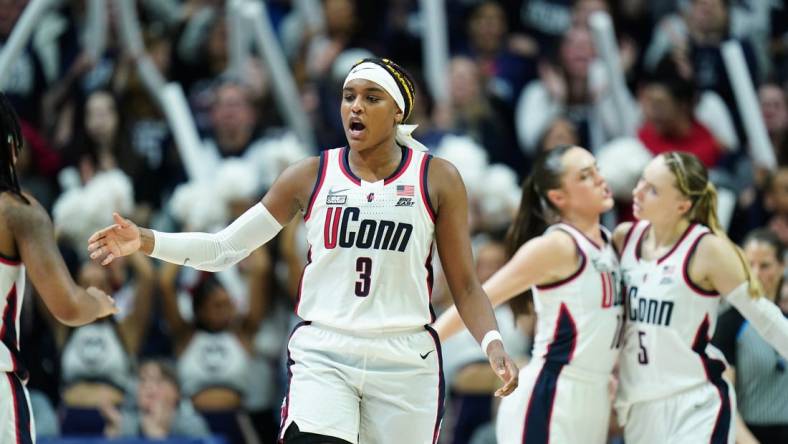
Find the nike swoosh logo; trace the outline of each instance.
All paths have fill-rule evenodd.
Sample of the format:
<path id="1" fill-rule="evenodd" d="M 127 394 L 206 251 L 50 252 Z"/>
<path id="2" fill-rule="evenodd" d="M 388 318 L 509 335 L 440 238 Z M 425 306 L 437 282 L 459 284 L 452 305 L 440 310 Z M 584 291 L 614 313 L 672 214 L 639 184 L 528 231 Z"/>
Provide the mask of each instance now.
<path id="1" fill-rule="evenodd" d="M 333 195 L 344 192 L 349 190 L 349 188 L 344 188 L 346 189 L 335 190 L 331 189 L 328 191 L 328 195 Z"/>
<path id="2" fill-rule="evenodd" d="M 186 266 L 190 259 L 191 258 L 186 258 L 183 263 L 183 266 Z"/>
<path id="3" fill-rule="evenodd" d="M 426 359 L 434 350 L 434 349 L 424 354 L 420 354 L 421 359 Z"/>

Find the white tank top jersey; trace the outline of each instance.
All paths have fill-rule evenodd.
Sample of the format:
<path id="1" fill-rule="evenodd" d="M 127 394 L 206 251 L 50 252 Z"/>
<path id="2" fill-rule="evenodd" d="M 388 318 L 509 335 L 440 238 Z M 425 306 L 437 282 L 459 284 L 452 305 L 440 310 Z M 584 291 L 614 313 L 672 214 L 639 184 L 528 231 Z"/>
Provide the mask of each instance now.
<path id="1" fill-rule="evenodd" d="M 718 383 L 724 368 L 721 352 L 709 344 L 715 329 L 720 298 L 718 293 L 705 291 L 690 280 L 688 269 L 691 257 L 702 237 L 712 232 L 701 224 L 691 224 L 671 250 L 656 260 L 645 260 L 640 255 L 641 244 L 649 224 L 643 221 L 634 224 L 626 236 L 622 250 L 621 265 L 626 294 L 625 298 L 627 318 L 624 346 L 621 358 L 619 400 L 624 405 L 667 397 L 709 382 Z"/>
<path id="2" fill-rule="evenodd" d="M 623 304 L 617 254 L 610 242 L 611 236 L 603 227 L 604 245 L 600 246 L 571 225 L 560 223 L 548 228 L 547 232 L 560 229 L 572 236 L 580 256 L 579 269 L 570 276 L 558 282 L 532 287 L 537 320 L 533 356 L 541 358 L 549 365 L 561 365 L 570 372 L 597 380 L 609 377 L 618 356 L 624 320 Z"/>
<path id="3" fill-rule="evenodd" d="M 348 160 L 349 147 L 328 150 L 321 153 L 318 175 L 304 218 L 306 223 L 308 244 L 307 263 L 302 274 L 296 312 L 302 319 L 341 329 L 357 331 L 390 331 L 418 327 L 433 322 L 434 316 L 430 303 L 433 277 L 431 261 L 434 232 L 434 214 L 429 199 L 426 181 L 430 154 L 402 147 L 402 160 L 390 177 L 373 183 L 361 180 L 351 171 Z"/>
<path id="4" fill-rule="evenodd" d="M 19 353 L 20 347 L 19 340 L 20 316 L 25 288 L 25 268 L 21 261 L 0 257 L 0 372 L 14 372 L 24 381 L 27 377 L 27 372 L 20 359 Z"/>

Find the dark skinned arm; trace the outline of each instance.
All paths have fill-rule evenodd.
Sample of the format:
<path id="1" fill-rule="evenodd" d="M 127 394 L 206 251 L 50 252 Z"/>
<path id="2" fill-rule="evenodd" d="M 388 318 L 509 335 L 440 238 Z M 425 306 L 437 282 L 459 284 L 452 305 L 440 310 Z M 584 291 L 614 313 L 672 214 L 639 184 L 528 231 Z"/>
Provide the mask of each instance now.
<path id="1" fill-rule="evenodd" d="M 445 160 L 435 158 L 430 163 L 428 175 L 430 198 L 437 211 L 435 225 L 437 246 L 444 272 L 456 306 L 461 318 L 476 341 L 481 342 L 487 332 L 498 329 L 493 309 L 476 276 L 470 243 L 468 220 L 468 207 L 466 190 L 461 178 L 455 167 Z M 495 372 L 506 384 L 495 393 L 499 396 L 504 396 L 510 393 L 518 386 L 518 371 L 516 366 L 504 350 L 502 341 L 495 341 L 489 344 L 486 353 Z"/>

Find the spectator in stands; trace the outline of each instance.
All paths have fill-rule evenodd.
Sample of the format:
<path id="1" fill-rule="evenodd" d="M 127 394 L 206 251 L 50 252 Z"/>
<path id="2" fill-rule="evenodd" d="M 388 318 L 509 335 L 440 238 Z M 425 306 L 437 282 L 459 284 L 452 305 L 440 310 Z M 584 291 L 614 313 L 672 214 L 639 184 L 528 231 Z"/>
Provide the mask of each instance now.
<path id="1" fill-rule="evenodd" d="M 765 208 L 770 214 L 768 221 L 768 226 L 778 237 L 784 244 L 788 244 L 788 165 L 782 165 L 773 173 L 768 178 L 765 185 Z"/>
<path id="2" fill-rule="evenodd" d="M 520 95 L 515 112 L 515 125 L 520 145 L 528 155 L 534 155 L 538 148 L 538 143 L 554 118 L 560 115 L 566 116 L 577 127 L 581 145 L 589 147 L 593 151 L 606 141 L 601 112 L 597 107 L 598 103 L 592 93 L 590 86 L 590 68 L 596 55 L 588 29 L 581 27 L 573 27 L 564 36 L 556 51 L 544 58 L 539 67 L 539 79 L 527 84 Z"/>
<path id="3" fill-rule="evenodd" d="M 784 163 L 788 162 L 788 99 L 782 89 L 776 83 L 766 83 L 760 87 L 758 91 L 760 102 L 760 106 L 766 128 L 776 156 L 779 163 Z"/>
<path id="4" fill-rule="evenodd" d="M 734 307 L 720 316 L 713 344 L 723 351 L 728 362 L 730 380 L 735 383 L 738 412 L 743 422 L 737 424 L 737 442 L 754 442 L 753 437 L 762 444 L 775 444 L 788 442 L 788 373 L 785 360 L 763 339 Z M 784 270 L 784 245 L 774 233 L 765 229 L 758 229 L 748 235 L 743 243 L 745 255 L 764 289 L 764 296 L 775 302 L 779 302 Z M 782 306 L 783 313 L 788 317 L 788 310 Z"/>
<path id="5" fill-rule="evenodd" d="M 181 313 L 176 300 L 176 280 L 180 267 L 172 264 L 163 264 L 161 282 L 164 314 L 170 329 L 178 362 L 177 370 L 183 395 L 191 400 L 196 410 L 202 414 L 214 434 L 225 436 L 229 442 L 242 442 L 254 433 L 250 428 L 248 417 L 242 408 L 248 384 L 248 371 L 253 337 L 264 314 L 264 305 L 267 298 L 266 284 L 269 278 L 270 260 L 266 251 L 261 249 L 256 251 L 238 265 L 247 272 L 249 308 L 245 315 L 237 316 L 233 300 L 221 282 L 212 274 L 205 273 L 192 291 L 192 306 L 193 320 L 187 320 Z"/>
<path id="6" fill-rule="evenodd" d="M 498 100 L 512 107 L 524 85 L 537 76 L 535 59 L 537 48 L 535 42 L 529 47 L 525 45 L 509 45 L 509 34 L 506 13 L 499 0 L 484 0 L 472 8 L 467 23 L 468 43 L 461 53 L 472 58 L 477 65 L 481 76 L 483 89 Z"/>
<path id="7" fill-rule="evenodd" d="M 84 263 L 79 270 L 78 281 L 80 285 L 97 287 L 114 296 L 124 308 L 119 315 L 68 331 L 61 358 L 62 398 L 63 409 L 61 431 L 64 436 L 103 435 L 106 419 L 105 410 L 113 406 L 118 407 L 124 403 L 131 392 L 133 362 L 142 346 L 147 327 L 155 281 L 155 273 L 149 258 L 136 253 L 109 269 L 89 261 Z M 126 270 L 127 263 L 132 270 Z"/>
<path id="8" fill-rule="evenodd" d="M 163 360 L 150 360 L 142 363 L 139 368 L 136 398 L 136 408 L 113 409 L 106 415 L 110 418 L 104 434 L 109 437 L 140 437 L 148 439 L 162 439 L 170 437 L 205 437 L 211 434 L 203 418 L 194 409 L 188 399 L 182 399 L 176 373 L 172 366 Z"/>
<path id="9" fill-rule="evenodd" d="M 706 126 L 695 118 L 696 91 L 691 80 L 681 75 L 672 60 L 665 58 L 656 73 L 646 80 L 641 94 L 644 121 L 638 132 L 638 137 L 651 152 L 655 155 L 671 151 L 685 151 L 696 155 L 708 169 L 717 165 L 723 154 L 720 144 Z"/>
<path id="10" fill-rule="evenodd" d="M 495 100 L 486 92 L 478 64 L 468 57 L 458 56 L 451 59 L 449 68 L 450 72 L 449 77 L 451 101 L 451 131 L 460 134 L 466 135 L 482 146 L 488 154 L 491 163 L 503 163 L 522 174 L 525 162 L 522 152 L 517 148 L 514 132 L 500 106 L 500 102 Z"/>

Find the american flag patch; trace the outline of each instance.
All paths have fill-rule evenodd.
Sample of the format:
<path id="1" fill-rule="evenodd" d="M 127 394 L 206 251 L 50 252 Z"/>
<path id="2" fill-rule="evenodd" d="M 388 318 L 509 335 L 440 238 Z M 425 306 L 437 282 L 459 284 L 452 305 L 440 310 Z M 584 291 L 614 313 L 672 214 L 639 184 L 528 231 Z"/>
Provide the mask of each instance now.
<path id="1" fill-rule="evenodd" d="M 396 195 L 399 197 L 405 196 L 406 197 L 413 197 L 414 195 L 414 186 L 412 185 L 397 185 L 396 190 Z"/>

